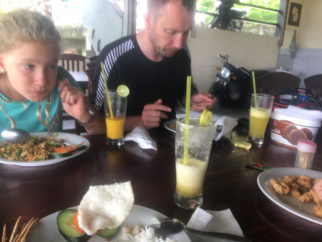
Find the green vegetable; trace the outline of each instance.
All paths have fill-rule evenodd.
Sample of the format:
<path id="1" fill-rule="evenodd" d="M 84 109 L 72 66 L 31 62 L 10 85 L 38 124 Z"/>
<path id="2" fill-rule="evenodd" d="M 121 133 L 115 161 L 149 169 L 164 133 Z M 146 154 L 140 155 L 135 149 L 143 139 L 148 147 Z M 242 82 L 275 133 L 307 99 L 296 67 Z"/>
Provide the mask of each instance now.
<path id="1" fill-rule="evenodd" d="M 54 153 L 50 153 L 49 156 L 50 159 L 59 158 L 71 156 L 74 152 L 57 153 L 53 152 Z"/>
<path id="2" fill-rule="evenodd" d="M 65 209 L 61 211 L 60 211 L 57 217 L 57 225 L 60 233 L 67 241 L 72 242 L 85 242 L 89 240 L 90 238 L 91 237 L 86 234 L 81 232 L 77 229 L 73 223 L 73 217 L 75 213 L 78 210 L 72 209 Z"/>
<path id="3" fill-rule="evenodd" d="M 117 227 L 113 229 L 107 229 L 109 228 L 104 229 L 97 233 L 97 235 L 101 236 L 99 237 L 107 238 L 111 238 L 117 234 L 120 229 L 120 227 Z"/>

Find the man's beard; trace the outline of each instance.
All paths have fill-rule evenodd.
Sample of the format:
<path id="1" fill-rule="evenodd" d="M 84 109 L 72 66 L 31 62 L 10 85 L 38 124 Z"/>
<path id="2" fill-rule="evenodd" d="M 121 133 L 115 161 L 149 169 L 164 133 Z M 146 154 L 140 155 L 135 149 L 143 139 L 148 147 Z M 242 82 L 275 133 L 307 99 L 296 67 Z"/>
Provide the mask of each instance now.
<path id="1" fill-rule="evenodd" d="M 179 50 L 175 48 L 163 47 L 159 45 L 158 44 L 157 38 L 155 34 L 156 33 L 151 33 L 150 36 L 150 40 L 153 46 L 155 53 L 156 56 L 160 56 L 164 58 L 167 57 L 171 57 Z"/>
<path id="2" fill-rule="evenodd" d="M 179 49 L 174 48 L 164 47 L 159 46 L 155 43 L 153 43 L 154 48 L 155 50 L 155 54 L 159 56 L 161 56 L 165 58 L 167 57 L 168 58 L 174 56 L 178 50 Z"/>

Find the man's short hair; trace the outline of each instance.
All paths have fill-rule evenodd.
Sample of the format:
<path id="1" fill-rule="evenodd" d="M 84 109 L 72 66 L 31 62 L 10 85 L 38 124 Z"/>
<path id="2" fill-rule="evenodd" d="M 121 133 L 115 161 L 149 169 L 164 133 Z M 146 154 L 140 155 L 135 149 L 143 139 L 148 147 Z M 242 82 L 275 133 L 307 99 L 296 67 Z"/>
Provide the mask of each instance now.
<path id="1" fill-rule="evenodd" d="M 148 0 L 147 5 L 147 10 L 153 13 L 157 13 L 159 9 L 160 9 L 171 0 Z M 177 1 L 181 1 L 182 4 L 189 12 L 193 12 L 195 8 L 195 0 L 175 0 Z"/>

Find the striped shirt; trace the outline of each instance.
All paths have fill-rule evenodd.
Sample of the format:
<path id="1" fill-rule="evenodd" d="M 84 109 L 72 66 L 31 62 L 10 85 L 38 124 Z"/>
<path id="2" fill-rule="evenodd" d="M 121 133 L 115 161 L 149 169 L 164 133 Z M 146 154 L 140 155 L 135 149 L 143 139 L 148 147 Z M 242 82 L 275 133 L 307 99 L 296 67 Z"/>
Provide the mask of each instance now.
<path id="1" fill-rule="evenodd" d="M 180 49 L 173 57 L 165 58 L 159 62 L 153 62 L 144 55 L 139 47 L 135 35 L 131 35 L 120 39 L 107 45 L 100 53 L 98 60 L 102 62 L 109 90 L 116 89 L 117 85 L 124 84 L 130 88 L 130 94 L 128 98 L 127 116 L 141 115 L 143 109 L 146 104 L 155 103 L 160 97 L 163 101 L 163 104 L 170 107 L 174 112 L 169 116 L 173 118 L 176 102 L 184 97 L 186 89 L 186 79 L 187 75 L 191 75 L 190 57 L 186 49 Z M 97 109 L 104 113 L 105 84 L 102 71 L 98 71 L 93 82 L 93 94 L 92 101 Z"/>

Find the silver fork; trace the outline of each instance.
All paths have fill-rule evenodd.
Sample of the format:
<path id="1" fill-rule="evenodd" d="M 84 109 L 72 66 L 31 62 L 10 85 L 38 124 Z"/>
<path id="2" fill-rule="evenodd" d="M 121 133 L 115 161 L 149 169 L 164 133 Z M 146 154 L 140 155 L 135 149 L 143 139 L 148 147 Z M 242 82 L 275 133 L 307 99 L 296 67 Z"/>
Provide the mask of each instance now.
<path id="1" fill-rule="evenodd" d="M 51 137 L 56 129 L 57 126 L 59 122 L 58 121 L 57 117 L 56 116 L 48 130 L 48 137 Z"/>
<path id="2" fill-rule="evenodd" d="M 58 124 L 59 124 L 59 120 L 58 115 L 59 111 L 58 113 L 58 107 L 55 114 L 55 117 L 48 130 L 48 137 L 51 137 L 56 129 Z"/>

